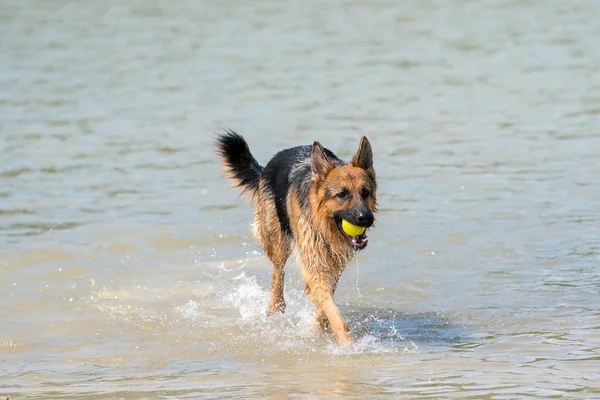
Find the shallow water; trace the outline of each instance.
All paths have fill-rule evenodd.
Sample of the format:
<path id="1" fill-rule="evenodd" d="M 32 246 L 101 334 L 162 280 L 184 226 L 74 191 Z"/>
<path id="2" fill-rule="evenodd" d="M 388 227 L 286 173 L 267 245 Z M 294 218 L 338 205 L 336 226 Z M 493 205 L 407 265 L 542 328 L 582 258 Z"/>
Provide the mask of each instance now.
<path id="1" fill-rule="evenodd" d="M 8 0 L 0 6 L 0 284 L 0 398 L 206 398 L 451 397 L 455 398 L 600 397 L 600 51 L 600 2 L 453 1 L 359 2 L 170 2 L 72 2 Z M 319 140 L 344 159 L 352 156 L 363 133 L 372 140 L 379 183 L 380 212 L 367 249 L 344 273 L 336 298 L 358 341 L 350 351 L 339 350 L 330 336 L 316 337 L 309 332 L 314 310 L 304 296 L 302 282 L 292 263 L 287 266 L 287 313 L 266 319 L 270 265 L 249 232 L 252 210 L 224 180 L 212 150 L 212 138 L 221 125 L 244 133 L 257 159 L 264 164 L 278 149 Z"/>

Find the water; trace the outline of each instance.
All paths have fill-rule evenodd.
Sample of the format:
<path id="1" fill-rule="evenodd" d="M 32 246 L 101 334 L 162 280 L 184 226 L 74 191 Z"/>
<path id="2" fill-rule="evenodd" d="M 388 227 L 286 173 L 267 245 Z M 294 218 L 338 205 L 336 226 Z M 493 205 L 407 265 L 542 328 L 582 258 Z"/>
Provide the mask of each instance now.
<path id="1" fill-rule="evenodd" d="M 0 6 L 0 356 L 0 398 L 207 398 L 450 397 L 455 398 L 600 397 L 600 156 L 600 2 L 537 1 L 273 2 L 72 2 L 8 0 Z M 212 140 L 221 125 L 245 134 L 256 157 L 264 164 L 277 150 L 318 140 L 344 158 L 351 158 L 363 133 L 372 141 L 379 184 L 380 212 L 367 249 L 344 274 L 336 298 L 358 342 L 350 351 L 339 350 L 330 336 L 315 337 L 309 332 L 314 310 L 303 295 L 303 284 L 293 265 L 287 265 L 286 314 L 265 318 L 271 266 L 250 234 L 251 209 L 225 181 L 213 153 Z"/>

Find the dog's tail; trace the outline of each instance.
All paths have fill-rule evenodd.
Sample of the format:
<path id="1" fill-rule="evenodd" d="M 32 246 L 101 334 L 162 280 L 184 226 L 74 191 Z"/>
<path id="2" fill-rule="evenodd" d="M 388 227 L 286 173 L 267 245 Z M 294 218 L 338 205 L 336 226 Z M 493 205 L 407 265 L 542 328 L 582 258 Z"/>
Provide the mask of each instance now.
<path id="1" fill-rule="evenodd" d="M 216 138 L 217 153 L 225 167 L 228 177 L 234 181 L 234 186 L 242 188 L 242 193 L 247 193 L 253 199 L 258 191 L 259 182 L 259 178 L 263 169 L 252 155 L 248 145 L 243 137 L 230 129 L 225 129 L 225 132 Z"/>

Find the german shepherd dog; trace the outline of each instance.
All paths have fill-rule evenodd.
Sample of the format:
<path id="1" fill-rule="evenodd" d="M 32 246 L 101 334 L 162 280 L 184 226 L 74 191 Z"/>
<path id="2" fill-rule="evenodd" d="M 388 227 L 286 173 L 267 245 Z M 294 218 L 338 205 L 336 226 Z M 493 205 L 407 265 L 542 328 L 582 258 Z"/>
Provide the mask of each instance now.
<path id="1" fill-rule="evenodd" d="M 272 294 L 267 310 L 268 317 L 279 311 L 284 312 L 286 305 L 283 294 L 284 282 L 284 267 L 292 251 L 297 255 L 309 298 L 318 310 L 313 328 L 317 332 L 322 333 L 330 326 L 336 341 L 341 347 L 348 348 L 354 341 L 333 297 L 338 281 L 348 262 L 357 252 L 368 246 L 365 230 L 373 225 L 376 208 L 376 182 L 371 145 L 366 137 L 362 137 L 357 153 L 349 163 L 342 161 L 317 141 L 310 145 L 289 148 L 279 152 L 263 167 L 256 161 L 243 137 L 228 129 L 216 139 L 217 152 L 230 179 L 256 202 L 253 231 L 273 265 L 271 286 Z"/>

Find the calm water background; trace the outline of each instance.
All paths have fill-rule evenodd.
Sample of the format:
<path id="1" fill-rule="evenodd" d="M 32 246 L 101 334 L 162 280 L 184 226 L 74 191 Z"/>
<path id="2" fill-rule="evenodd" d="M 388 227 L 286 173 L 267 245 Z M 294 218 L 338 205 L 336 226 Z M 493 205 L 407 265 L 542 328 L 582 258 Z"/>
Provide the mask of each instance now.
<path id="1" fill-rule="evenodd" d="M 0 395 L 22 398 L 138 398 L 231 397 L 255 398 L 402 397 L 505 398 L 600 397 L 600 1 L 452 1 L 356 2 L 36 1 L 7 0 L 0 8 Z M 213 153 L 212 138 L 222 125 L 243 133 L 263 165 L 279 149 L 318 140 L 345 159 L 351 157 L 364 133 L 374 145 L 381 211 L 367 250 L 346 270 L 336 297 L 359 342 L 351 351 L 340 351 L 330 337 L 312 337 L 309 328 L 314 313 L 292 262 L 287 266 L 287 314 L 266 319 L 270 265 L 249 233 L 252 210 L 223 178 Z"/>

